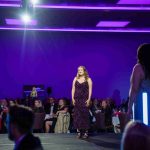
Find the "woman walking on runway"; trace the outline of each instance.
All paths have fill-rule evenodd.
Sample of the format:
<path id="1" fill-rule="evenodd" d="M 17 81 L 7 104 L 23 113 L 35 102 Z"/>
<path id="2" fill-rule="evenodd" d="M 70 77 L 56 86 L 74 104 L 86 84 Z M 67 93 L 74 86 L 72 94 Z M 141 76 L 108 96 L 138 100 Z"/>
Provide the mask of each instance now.
<path id="1" fill-rule="evenodd" d="M 77 138 L 81 138 L 81 135 L 84 138 L 88 138 L 88 129 L 90 128 L 89 111 L 89 106 L 91 101 L 92 89 L 92 81 L 89 77 L 88 73 L 85 67 L 83 66 L 79 66 L 78 69 L 77 76 L 74 78 L 72 86 L 72 102 L 74 106 L 74 114 L 73 116 L 74 128 L 77 129 Z"/>

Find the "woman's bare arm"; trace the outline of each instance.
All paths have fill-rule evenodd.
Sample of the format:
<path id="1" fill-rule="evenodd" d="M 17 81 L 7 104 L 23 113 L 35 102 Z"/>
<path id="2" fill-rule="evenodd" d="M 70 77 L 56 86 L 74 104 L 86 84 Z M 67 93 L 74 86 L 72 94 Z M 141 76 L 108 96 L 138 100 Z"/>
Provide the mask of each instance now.
<path id="1" fill-rule="evenodd" d="M 129 97 L 128 110 L 129 115 L 132 111 L 132 107 L 134 102 L 135 102 L 136 98 L 141 82 L 144 78 L 144 73 L 141 65 L 140 64 L 136 64 L 133 69 L 131 76 L 130 83 Z"/>
<path id="2" fill-rule="evenodd" d="M 89 91 L 88 100 L 85 102 L 87 107 L 90 105 L 92 92 L 92 81 L 89 77 L 88 79 Z"/>
<path id="3" fill-rule="evenodd" d="M 74 106 L 75 104 L 74 94 L 75 92 L 75 85 L 76 77 L 75 77 L 72 84 L 72 93 L 71 91 L 72 97 L 72 102 Z"/>
<path id="4" fill-rule="evenodd" d="M 88 80 L 89 90 L 89 94 L 88 99 L 91 100 L 92 90 L 92 81 L 90 77 Z"/>

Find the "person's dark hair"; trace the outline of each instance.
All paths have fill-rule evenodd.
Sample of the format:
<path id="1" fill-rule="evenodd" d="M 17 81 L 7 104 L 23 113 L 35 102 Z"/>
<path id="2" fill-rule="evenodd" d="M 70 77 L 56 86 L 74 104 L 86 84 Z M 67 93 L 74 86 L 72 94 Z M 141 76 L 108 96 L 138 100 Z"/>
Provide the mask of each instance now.
<path id="1" fill-rule="evenodd" d="M 23 106 L 24 105 L 14 105 L 10 107 L 9 110 L 9 123 L 13 123 L 17 125 L 18 129 L 21 133 L 26 133 L 31 131 L 32 129 L 32 127 L 34 119 L 34 114 L 31 108 Z"/>
<path id="2" fill-rule="evenodd" d="M 145 77 L 150 79 L 150 44 L 144 44 L 140 45 L 137 52 L 138 62 L 139 63 L 141 64 L 145 72 Z"/>
<path id="3" fill-rule="evenodd" d="M 66 106 L 67 101 L 65 100 L 67 99 L 61 98 L 60 97 L 59 101 L 62 100 L 63 101 L 63 105 Z"/>
<path id="4" fill-rule="evenodd" d="M 150 128 L 144 124 L 140 122 L 134 121 L 136 122 L 132 122 L 130 121 L 127 125 L 124 132 L 122 139 L 121 150 L 149 150 L 150 148 Z"/>

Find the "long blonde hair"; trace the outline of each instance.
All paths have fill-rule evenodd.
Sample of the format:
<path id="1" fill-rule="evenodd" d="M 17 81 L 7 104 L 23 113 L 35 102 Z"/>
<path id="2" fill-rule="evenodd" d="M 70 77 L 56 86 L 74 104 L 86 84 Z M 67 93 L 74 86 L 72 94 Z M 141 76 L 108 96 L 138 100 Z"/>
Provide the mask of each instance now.
<path id="1" fill-rule="evenodd" d="M 86 80 L 86 82 L 89 77 L 89 75 L 87 70 L 84 66 L 80 66 L 77 68 L 83 68 L 85 80 Z M 76 78 L 79 79 L 80 77 L 80 76 L 77 71 L 77 75 Z"/>

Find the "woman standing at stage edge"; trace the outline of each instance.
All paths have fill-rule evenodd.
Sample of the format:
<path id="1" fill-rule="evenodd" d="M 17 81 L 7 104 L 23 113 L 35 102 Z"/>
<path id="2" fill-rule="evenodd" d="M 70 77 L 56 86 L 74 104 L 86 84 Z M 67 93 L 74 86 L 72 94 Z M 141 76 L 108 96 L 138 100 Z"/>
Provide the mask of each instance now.
<path id="1" fill-rule="evenodd" d="M 127 112 L 129 116 L 133 115 L 133 117 L 135 120 L 139 120 L 144 123 L 150 125 L 150 44 L 143 44 L 138 48 L 137 55 L 137 59 L 138 59 L 137 63 L 133 68 L 133 70 L 131 76 L 129 96 L 128 112 Z M 134 110 L 132 113 L 132 107 L 134 103 Z M 145 96 L 145 99 L 143 99 L 143 96 Z M 146 103 L 147 100 L 147 105 Z"/>
<path id="2" fill-rule="evenodd" d="M 72 102 L 74 106 L 74 112 L 73 116 L 74 128 L 77 129 L 77 135 L 78 139 L 79 137 L 80 139 L 83 134 L 83 138 L 88 138 L 88 129 L 90 128 L 89 111 L 89 106 L 91 102 L 92 88 L 92 81 L 89 77 L 88 73 L 85 67 L 83 66 L 79 66 L 78 69 L 77 76 L 74 78 L 72 86 Z"/>

